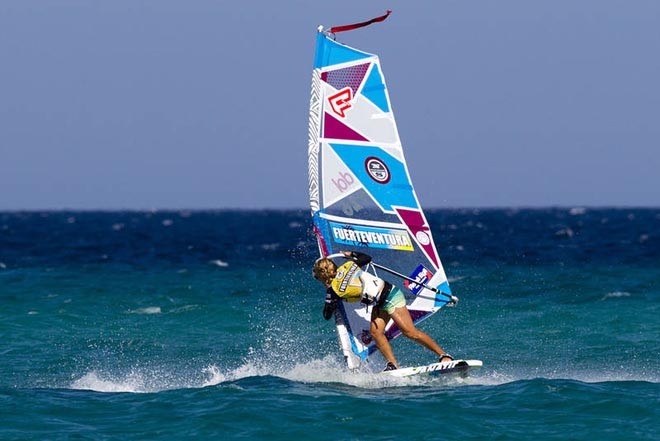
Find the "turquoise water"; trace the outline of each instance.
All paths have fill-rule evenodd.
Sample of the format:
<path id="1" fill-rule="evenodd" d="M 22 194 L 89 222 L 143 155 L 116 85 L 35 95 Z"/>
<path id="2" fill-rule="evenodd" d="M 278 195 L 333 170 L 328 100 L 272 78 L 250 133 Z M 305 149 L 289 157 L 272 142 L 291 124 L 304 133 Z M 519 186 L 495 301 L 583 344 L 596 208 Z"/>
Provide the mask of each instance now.
<path id="1" fill-rule="evenodd" d="M 309 275 L 315 252 L 307 212 L 0 213 L 0 439 L 311 439 L 659 439 L 660 313 L 660 210 L 464 210 L 431 212 L 428 216 L 454 292 L 461 298 L 458 308 L 446 308 L 420 326 L 456 357 L 482 359 L 485 366 L 467 378 L 390 379 L 344 371 L 333 326 L 321 317 L 323 291 Z M 392 345 L 403 366 L 432 362 L 432 355 L 403 338 Z"/>

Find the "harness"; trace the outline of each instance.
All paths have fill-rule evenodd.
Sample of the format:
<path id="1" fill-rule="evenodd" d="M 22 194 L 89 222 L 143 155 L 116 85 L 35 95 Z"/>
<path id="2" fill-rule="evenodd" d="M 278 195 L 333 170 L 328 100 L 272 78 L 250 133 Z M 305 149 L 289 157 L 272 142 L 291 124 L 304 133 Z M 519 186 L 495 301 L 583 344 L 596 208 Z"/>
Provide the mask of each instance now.
<path id="1" fill-rule="evenodd" d="M 354 302 L 359 301 L 366 305 L 375 305 L 379 307 L 383 305 L 388 295 L 392 289 L 392 284 L 368 272 L 363 270 L 354 262 L 347 262 L 339 267 L 336 275 L 331 284 L 333 291 L 340 297 L 350 302 Z"/>

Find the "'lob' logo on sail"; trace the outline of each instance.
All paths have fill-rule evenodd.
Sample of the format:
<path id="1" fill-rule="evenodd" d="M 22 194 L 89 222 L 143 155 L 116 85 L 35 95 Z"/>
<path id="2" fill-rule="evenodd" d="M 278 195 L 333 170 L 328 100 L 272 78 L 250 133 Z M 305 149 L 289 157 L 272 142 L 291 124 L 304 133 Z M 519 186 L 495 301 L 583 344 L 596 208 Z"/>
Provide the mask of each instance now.
<path id="1" fill-rule="evenodd" d="M 344 119 L 346 115 L 345 112 L 352 107 L 351 100 L 352 102 L 352 90 L 350 87 L 346 87 L 335 94 L 328 97 L 328 101 L 334 113 Z"/>
<path id="2" fill-rule="evenodd" d="M 350 173 L 344 172 L 339 172 L 339 177 L 336 179 L 331 179 L 331 181 L 340 192 L 344 192 L 346 190 L 351 187 L 354 182 L 354 178 Z"/>

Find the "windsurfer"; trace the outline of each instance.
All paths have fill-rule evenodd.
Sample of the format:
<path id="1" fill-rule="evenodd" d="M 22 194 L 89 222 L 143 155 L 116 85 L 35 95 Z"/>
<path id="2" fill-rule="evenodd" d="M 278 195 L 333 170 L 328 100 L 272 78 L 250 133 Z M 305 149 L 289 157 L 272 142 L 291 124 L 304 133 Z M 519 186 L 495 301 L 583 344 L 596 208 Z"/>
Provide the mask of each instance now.
<path id="1" fill-rule="evenodd" d="M 371 262 L 371 256 L 358 252 L 341 251 L 350 260 L 338 267 L 333 261 L 327 258 L 319 259 L 313 269 L 314 277 L 326 286 L 326 294 L 323 315 L 326 320 L 332 317 L 339 301 L 344 300 L 351 302 L 360 301 L 365 304 L 374 306 L 371 315 L 370 332 L 377 346 L 387 361 L 385 371 L 399 369 L 390 344 L 385 334 L 385 326 L 391 318 L 401 331 L 403 335 L 437 354 L 440 362 L 454 360 L 451 356 L 444 352 L 430 336 L 416 328 L 408 311 L 403 294 L 397 287 L 361 269 Z"/>

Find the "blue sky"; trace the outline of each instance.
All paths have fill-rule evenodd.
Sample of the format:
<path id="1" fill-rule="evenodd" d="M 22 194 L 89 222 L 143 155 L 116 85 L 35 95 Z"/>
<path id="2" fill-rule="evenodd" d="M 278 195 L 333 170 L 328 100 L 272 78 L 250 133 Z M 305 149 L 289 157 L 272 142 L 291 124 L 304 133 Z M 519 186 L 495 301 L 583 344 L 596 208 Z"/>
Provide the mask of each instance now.
<path id="1" fill-rule="evenodd" d="M 316 28 L 360 21 L 394 10 L 387 22 L 339 35 L 339 41 L 380 55 L 411 174 L 422 204 L 427 207 L 492 206 L 660 206 L 660 4 L 657 0 L 455 1 L 247 1 L 0 1 L 0 209 L 307 208 L 307 117 Z"/>

